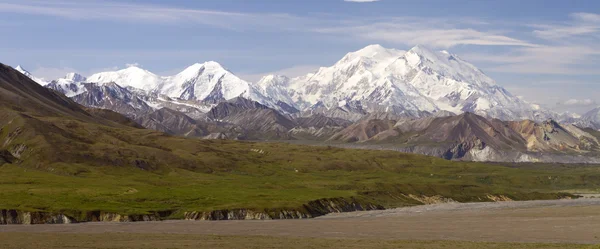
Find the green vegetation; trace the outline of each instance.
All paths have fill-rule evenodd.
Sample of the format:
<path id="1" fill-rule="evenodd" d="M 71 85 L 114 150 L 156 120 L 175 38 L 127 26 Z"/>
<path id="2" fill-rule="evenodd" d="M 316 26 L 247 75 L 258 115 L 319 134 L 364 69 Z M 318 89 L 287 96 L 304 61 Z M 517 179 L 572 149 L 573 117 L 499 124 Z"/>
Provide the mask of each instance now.
<path id="1" fill-rule="evenodd" d="M 125 214 L 138 214 L 166 210 L 181 211 L 174 214 L 173 218 L 181 217 L 182 211 L 205 211 L 236 208 L 246 208 L 260 210 L 267 208 L 295 208 L 310 201 L 325 198 L 352 197 L 389 207 L 421 204 L 405 195 L 430 196 L 438 195 L 460 201 L 485 201 L 487 194 L 504 195 L 514 199 L 545 199 L 565 196 L 557 193 L 568 189 L 600 189 L 600 167 L 552 167 L 518 168 L 492 164 L 449 161 L 437 158 L 389 151 L 358 150 L 273 143 L 260 143 L 213 140 L 194 140 L 168 136 L 149 130 L 116 128 L 63 119 L 26 117 L 17 118 L 0 133 L 0 142 L 5 141 L 17 130 L 21 130 L 12 140 L 10 150 L 22 145 L 27 147 L 20 160 L 0 167 L 0 209 L 10 209 L 67 212 L 104 211 Z"/>
<path id="2" fill-rule="evenodd" d="M 115 212 L 121 214 L 144 214 L 159 211 L 174 211 L 172 218 L 181 218 L 184 211 L 206 211 L 223 209 L 246 208 L 255 210 L 297 208 L 311 201 L 326 198 L 349 198 L 390 207 L 421 204 L 417 197 L 438 195 L 460 201 L 486 201 L 488 195 L 503 195 L 513 199 L 542 199 L 563 197 L 560 191 L 584 189 L 588 191 L 600 188 L 600 169 L 595 167 L 558 168 L 532 167 L 518 168 L 479 163 L 453 162 L 437 158 L 386 151 L 355 150 L 326 147 L 316 147 L 276 143 L 260 143 L 189 139 L 168 136 L 159 132 L 132 127 L 132 122 L 120 115 L 107 111 L 87 111 L 67 98 L 42 87 L 9 67 L 0 64 L 0 209 L 15 209 L 25 211 L 63 212 L 77 217 L 87 211 Z"/>
<path id="3" fill-rule="evenodd" d="M 71 117 L 25 114 L 5 109 L 0 120 L 0 164 L 0 209 L 59 212 L 79 217 L 83 212 L 102 211 L 123 214 L 143 214 L 159 211 L 175 211 L 171 218 L 182 218 L 185 211 L 207 211 L 225 209 L 245 208 L 260 211 L 267 209 L 296 209 L 311 201 L 326 198 L 354 198 L 361 201 L 391 207 L 422 204 L 410 196 L 441 196 L 460 201 L 488 201 L 487 195 L 503 195 L 513 199 L 546 199 L 564 197 L 559 192 L 582 189 L 593 190 L 600 188 L 600 167 L 530 167 L 516 168 L 512 165 L 454 162 L 432 157 L 388 151 L 359 150 L 286 144 L 211 140 L 199 140 L 173 137 L 154 131 L 129 127 L 106 121 L 102 124 Z M 12 158 L 3 155 L 15 154 L 20 158 Z"/>
<path id="4" fill-rule="evenodd" d="M 68 234 L 38 233 L 0 233 L 0 247 L 7 249 L 19 249 L 23 248 L 38 249 L 80 248 L 101 249 L 175 249 L 192 248 L 196 249 L 207 248 L 214 249 L 225 248 L 229 249 L 236 248 L 269 248 L 273 249 L 280 248 L 290 249 L 295 248 L 340 248 L 351 249 L 355 248 L 426 249 L 500 249 L 504 248 L 519 249 L 560 249 L 564 248 L 581 249 L 598 249 L 600 246 L 575 244 L 509 243 L 477 242 L 455 241 L 414 241 L 371 239 L 339 239 L 317 238 L 270 237 L 262 236 L 224 236 L 169 234 L 127 234 L 115 233 L 93 234 Z"/>

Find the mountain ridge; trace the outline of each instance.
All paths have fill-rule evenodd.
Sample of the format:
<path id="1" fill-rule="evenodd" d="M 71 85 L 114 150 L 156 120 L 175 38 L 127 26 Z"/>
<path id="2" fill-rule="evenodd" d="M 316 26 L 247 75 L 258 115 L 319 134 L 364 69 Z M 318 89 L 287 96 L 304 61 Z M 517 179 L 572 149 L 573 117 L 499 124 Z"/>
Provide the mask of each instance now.
<path id="1" fill-rule="evenodd" d="M 206 105 L 215 106 L 218 102 L 240 97 L 253 100 L 287 114 L 298 112 L 312 114 L 316 112 L 327 115 L 340 115 L 338 108 L 349 110 L 345 106 L 350 103 L 363 109 L 357 113 L 387 112 L 403 116 L 423 117 L 447 112 L 459 114 L 463 112 L 472 112 L 481 115 L 505 120 L 534 119 L 540 121 L 550 118 L 557 118 L 557 114 L 526 102 L 513 95 L 473 65 L 446 51 L 433 51 L 420 44 L 406 51 L 388 48 L 374 44 L 348 53 L 330 67 L 322 67 L 313 73 L 293 78 L 280 75 L 266 75 L 257 82 L 253 83 L 241 79 L 218 63 L 213 61 L 193 64 L 174 76 L 160 76 L 136 66 L 132 66 L 117 71 L 97 73 L 86 78 L 55 80 L 69 97 L 79 94 L 77 82 L 88 82 L 101 84 L 114 82 L 124 87 L 133 87 L 147 92 L 185 101 L 193 101 Z"/>
<path id="2" fill-rule="evenodd" d="M 467 112 L 457 115 L 448 112 L 438 116 L 417 117 L 386 112 L 361 113 L 363 109 L 361 102 L 348 102 L 342 107 L 336 107 L 337 116 L 342 116 L 357 112 L 356 120 L 351 121 L 346 118 L 330 117 L 321 113 L 327 107 L 322 102 L 311 107 L 313 113 L 286 115 L 270 107 L 249 99 L 238 97 L 225 101 L 220 101 L 208 111 L 196 118 L 191 118 L 184 113 L 166 108 L 152 107 L 144 104 L 144 98 L 152 98 L 130 87 L 122 87 L 113 82 L 101 84 L 89 83 L 76 83 L 87 90 L 83 93 L 75 96 L 70 99 L 50 91 L 41 91 L 45 94 L 64 102 L 71 108 L 78 106 L 73 100 L 88 106 L 112 109 L 119 112 L 130 113 L 136 102 L 142 105 L 137 108 L 139 113 L 131 118 L 146 127 L 175 135 L 206 138 L 256 140 L 299 140 L 339 146 L 374 148 L 424 154 L 456 160 L 497 161 L 555 161 L 592 162 L 599 149 L 599 138 L 596 133 L 583 130 L 573 125 L 561 124 L 550 120 L 539 122 L 529 120 L 515 121 L 502 121 Z M 84 118 L 93 118 L 89 111 L 76 109 L 77 116 Z M 18 80 L 30 79 L 26 76 L 19 73 L 13 75 Z M 118 120 L 124 125 L 128 121 Z M 37 92 L 41 86 L 35 86 Z M 44 97 L 30 97 L 35 99 Z"/>

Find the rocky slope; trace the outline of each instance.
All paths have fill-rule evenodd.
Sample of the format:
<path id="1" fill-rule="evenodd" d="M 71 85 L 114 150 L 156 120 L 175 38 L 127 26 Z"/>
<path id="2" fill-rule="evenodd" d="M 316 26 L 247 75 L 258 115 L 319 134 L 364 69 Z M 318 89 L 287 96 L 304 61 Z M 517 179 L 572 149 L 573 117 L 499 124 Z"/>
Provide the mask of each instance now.
<path id="1" fill-rule="evenodd" d="M 142 114 L 152 112 L 153 108 L 150 106 L 136 94 L 114 83 L 109 83 L 100 85 L 91 83 L 80 83 L 81 88 L 83 89 L 81 93 L 71 97 L 76 102 L 82 105 L 93 108 L 108 109 L 120 113 L 129 117 L 134 118 Z"/>
<path id="2" fill-rule="evenodd" d="M 318 140 L 322 141 L 327 139 L 336 133 L 352 124 L 352 122 L 344 119 L 327 117 L 326 115 L 317 114 L 306 117 L 295 118 L 294 121 L 296 122 L 297 126 L 290 130 L 288 133 L 296 139 L 301 140 Z"/>
<path id="3" fill-rule="evenodd" d="M 369 119 L 356 123 L 330 137 L 330 142 L 338 142 L 354 143 L 359 147 L 380 148 L 438 156 L 448 159 L 483 161 L 516 161 L 579 162 L 600 162 L 600 143 L 597 136 L 572 125 L 562 125 L 550 120 L 542 122 L 536 122 L 528 120 L 520 121 L 502 121 L 498 119 L 490 119 L 471 113 L 466 113 L 456 116 L 447 117 L 395 120 Z"/>
<path id="4" fill-rule="evenodd" d="M 583 115 L 577 120 L 573 121 L 577 126 L 596 129 L 596 130 L 600 130 L 600 107 L 598 107 L 588 112 Z"/>
<path id="5" fill-rule="evenodd" d="M 236 98 L 229 101 L 223 102 L 212 108 L 207 114 L 207 118 L 218 121 L 233 124 L 243 128 L 247 138 L 252 140 L 257 139 L 261 140 L 274 138 L 279 139 L 290 139 L 288 131 L 297 125 L 291 118 L 280 113 L 257 102 L 242 98 Z"/>
<path id="6" fill-rule="evenodd" d="M 148 114 L 140 116 L 135 119 L 134 120 L 141 125 L 146 128 L 164 132 L 169 134 L 178 135 L 186 137 L 202 137 L 210 134 L 208 125 L 201 125 L 201 123 L 180 112 L 167 108 L 163 108 Z"/>
<path id="7" fill-rule="evenodd" d="M 46 79 L 36 77 L 33 75 L 28 71 L 19 65 L 15 67 L 15 71 L 16 70 L 24 75 L 28 77 L 37 83 L 41 85 L 45 85 L 49 83 L 45 80 Z"/>
<path id="8" fill-rule="evenodd" d="M 158 221 L 167 217 L 171 212 L 158 212 L 151 214 L 127 215 L 123 215 L 115 213 L 96 211 L 85 212 L 84 214 L 79 214 L 77 219 L 72 215 L 68 215 L 61 213 L 57 213 L 34 211 L 34 212 L 15 210 L 0 210 L 0 225 L 11 225 L 22 224 L 26 225 L 41 224 L 65 224 L 85 222 L 125 222 L 148 221 Z"/>
<path id="9" fill-rule="evenodd" d="M 72 97 L 82 93 L 87 89 L 81 84 L 86 81 L 86 78 L 78 74 L 74 73 L 68 73 L 65 77 L 55 80 L 54 80 L 44 86 L 51 89 L 52 89 L 64 94 L 68 97 Z"/>
<path id="10" fill-rule="evenodd" d="M 323 199 L 312 201 L 297 209 L 269 209 L 256 211 L 248 209 L 226 210 L 217 210 L 205 212 L 189 212 L 185 213 L 185 220 L 262 220 L 285 219 L 303 219 L 319 217 L 331 213 L 337 213 L 358 211 L 381 210 L 385 209 L 383 206 L 357 200 L 353 198 L 348 199 L 342 198 L 333 198 L 331 199 Z"/>

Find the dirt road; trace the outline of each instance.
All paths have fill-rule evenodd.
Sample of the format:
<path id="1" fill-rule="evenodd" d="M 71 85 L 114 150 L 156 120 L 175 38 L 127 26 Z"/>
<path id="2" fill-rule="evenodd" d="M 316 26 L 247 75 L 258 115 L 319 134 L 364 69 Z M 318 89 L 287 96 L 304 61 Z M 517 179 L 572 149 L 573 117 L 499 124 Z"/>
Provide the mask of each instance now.
<path id="1" fill-rule="evenodd" d="M 35 233 L 68 233 L 87 234 L 110 233 L 145 234 L 237 235 L 249 236 L 260 235 L 279 237 L 303 237 L 349 239 L 432 240 L 446 240 L 508 242 L 579 243 L 600 243 L 600 199 L 581 199 L 573 200 L 485 203 L 453 203 L 377 211 L 334 214 L 315 219 L 301 220 L 247 221 L 174 221 L 127 223 L 90 223 L 59 225 L 18 225 L 0 226 L 0 232 Z"/>

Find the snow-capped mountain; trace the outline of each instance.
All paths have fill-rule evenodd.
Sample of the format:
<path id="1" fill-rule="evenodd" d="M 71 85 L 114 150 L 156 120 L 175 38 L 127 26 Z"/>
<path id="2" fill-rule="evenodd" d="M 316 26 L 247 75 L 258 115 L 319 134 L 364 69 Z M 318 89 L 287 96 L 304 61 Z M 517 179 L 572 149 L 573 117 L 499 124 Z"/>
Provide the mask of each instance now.
<path id="1" fill-rule="evenodd" d="M 420 116 L 424 113 L 431 113 L 445 111 L 453 113 L 472 112 L 486 116 L 504 119 L 547 119 L 551 114 L 534 105 L 528 103 L 511 94 L 473 65 L 446 51 L 433 51 L 422 46 L 416 46 L 408 51 L 385 48 L 379 45 L 370 45 L 360 50 L 349 53 L 331 67 L 322 67 L 317 72 L 291 79 L 279 76 L 266 76 L 258 84 L 265 93 L 275 93 L 266 96 L 283 101 L 291 98 L 295 105 L 302 109 L 317 105 L 322 109 L 323 105 L 329 109 L 345 106 L 349 102 L 358 102 L 367 112 L 389 112 L 405 115 Z"/>
<path id="2" fill-rule="evenodd" d="M 69 97 L 78 103 L 88 107 L 98 108 L 111 110 L 133 118 L 150 113 L 163 108 L 167 108 L 184 113 L 192 118 L 200 118 L 205 113 L 209 111 L 212 106 L 193 101 L 188 101 L 169 97 L 155 93 L 150 93 L 143 90 L 131 87 L 123 87 L 113 82 L 99 84 L 97 83 L 88 83 L 69 80 L 69 79 L 62 78 L 54 81 L 44 86 L 57 91 Z"/>
<path id="3" fill-rule="evenodd" d="M 126 88 L 122 87 L 115 83 L 108 83 L 100 85 L 93 83 L 78 83 L 84 89 L 81 93 L 71 97 L 76 102 L 82 105 L 89 107 L 105 109 L 109 109 L 133 118 L 139 115 L 154 111 L 155 110 L 151 107 L 135 93 L 130 91 Z"/>
<path id="4" fill-rule="evenodd" d="M 38 78 L 34 76 L 28 71 L 21 66 L 22 65 L 17 65 L 14 69 L 18 71 L 24 75 L 28 77 L 37 83 L 41 85 L 45 85 L 49 83 L 44 79 L 42 78 Z"/>
<path id="5" fill-rule="evenodd" d="M 388 66 L 403 55 L 405 51 L 385 48 L 379 45 L 370 45 L 360 50 L 349 53 L 331 67 L 322 67 L 316 73 L 293 79 L 291 86 L 293 98 L 303 107 L 313 106 L 320 102 L 328 108 L 333 108 L 346 105 L 347 102 L 360 102 L 364 109 L 371 112 L 384 112 L 388 111 L 401 113 L 407 111 L 417 116 L 420 111 L 434 112 L 439 109 L 435 105 L 412 86 L 396 78 L 389 71 Z"/>
<path id="6" fill-rule="evenodd" d="M 289 88 L 291 79 L 286 76 L 280 75 L 268 75 L 261 78 L 256 84 L 256 86 L 261 93 L 265 96 L 269 96 L 272 100 L 285 103 L 297 108 L 298 107 L 293 99 L 290 94 Z"/>
<path id="7" fill-rule="evenodd" d="M 119 71 L 98 73 L 89 77 L 86 81 L 101 84 L 113 82 L 125 87 L 131 87 L 143 90 L 147 92 L 187 101 L 196 101 L 213 104 L 238 97 L 242 97 L 254 100 L 271 107 L 277 107 L 277 103 L 266 97 L 252 85 L 236 76 L 216 62 L 212 61 L 202 63 L 197 63 L 188 67 L 178 74 L 171 76 L 159 76 L 141 68 L 134 66 Z"/>
<path id="8" fill-rule="evenodd" d="M 68 97 L 72 97 L 82 93 L 88 90 L 81 84 L 86 81 L 86 78 L 76 73 L 68 73 L 65 77 L 54 80 L 44 86 L 48 88 L 55 90 L 64 94 Z"/>
<path id="9" fill-rule="evenodd" d="M 201 64 L 197 63 L 187 68 L 179 74 L 172 76 L 163 78 L 163 82 L 154 90 L 169 97 L 174 97 L 186 100 L 195 100 L 216 103 L 238 97 L 242 97 L 254 100 L 264 104 L 272 104 L 270 100 L 263 95 L 253 86 L 248 82 L 241 79 L 223 67 L 218 63 L 213 61 L 209 61 Z"/>
<path id="10" fill-rule="evenodd" d="M 288 112 L 284 105 L 280 105 L 265 96 L 251 84 L 239 78 L 216 62 L 198 63 L 173 76 L 162 77 L 135 66 L 131 66 L 120 71 L 98 73 L 86 78 L 80 75 L 72 73 L 63 78 L 52 81 L 47 87 L 58 91 L 87 106 L 104 108 L 113 110 L 129 116 L 137 116 L 145 113 L 163 108 L 169 108 L 186 114 L 194 118 L 199 118 L 213 106 L 220 102 L 239 97 L 254 100 L 283 112 Z M 151 110 L 145 109 L 143 105 L 151 106 Z M 132 108 L 125 108 L 127 104 Z M 125 95 L 124 90 L 128 91 Z"/>
<path id="11" fill-rule="evenodd" d="M 581 116 L 581 117 L 576 123 L 578 126 L 583 127 L 587 127 L 595 129 L 600 130 L 600 107 L 598 107 Z"/>
<path id="12" fill-rule="evenodd" d="M 455 114 L 470 112 L 485 116 L 509 120 L 529 119 L 544 120 L 558 115 L 514 96 L 473 65 L 446 51 L 434 51 L 422 46 L 416 46 L 407 51 L 385 48 L 379 45 L 370 45 L 357 51 L 348 53 L 331 67 L 322 67 L 313 73 L 294 78 L 278 75 L 267 75 L 255 84 L 245 81 L 214 61 L 193 64 L 174 76 L 160 76 L 141 68 L 133 66 L 118 71 L 97 73 L 86 79 L 81 75 L 72 74 L 52 82 L 49 87 L 73 97 L 87 90 L 80 85 L 83 81 L 100 84 L 115 83 L 136 93 L 155 109 L 177 106 L 177 110 L 186 113 L 186 106 L 193 106 L 195 115 L 221 102 L 240 97 L 253 100 L 287 114 L 308 115 L 319 113 L 331 117 L 342 118 L 355 121 L 370 113 L 384 113 L 398 117 L 424 117 L 440 113 Z"/>
<path id="13" fill-rule="evenodd" d="M 88 77 L 86 81 L 93 83 L 108 83 L 113 82 L 123 87 L 132 87 L 148 91 L 154 90 L 155 88 L 163 82 L 163 78 L 148 71 L 140 68 L 136 66 L 132 66 L 118 71 L 110 72 L 103 72 L 94 74 Z"/>
<path id="14" fill-rule="evenodd" d="M 62 78 L 62 79 L 73 82 L 84 82 L 88 79 L 87 78 L 77 73 L 73 73 L 73 72 L 71 73 L 67 73 L 65 77 Z"/>

